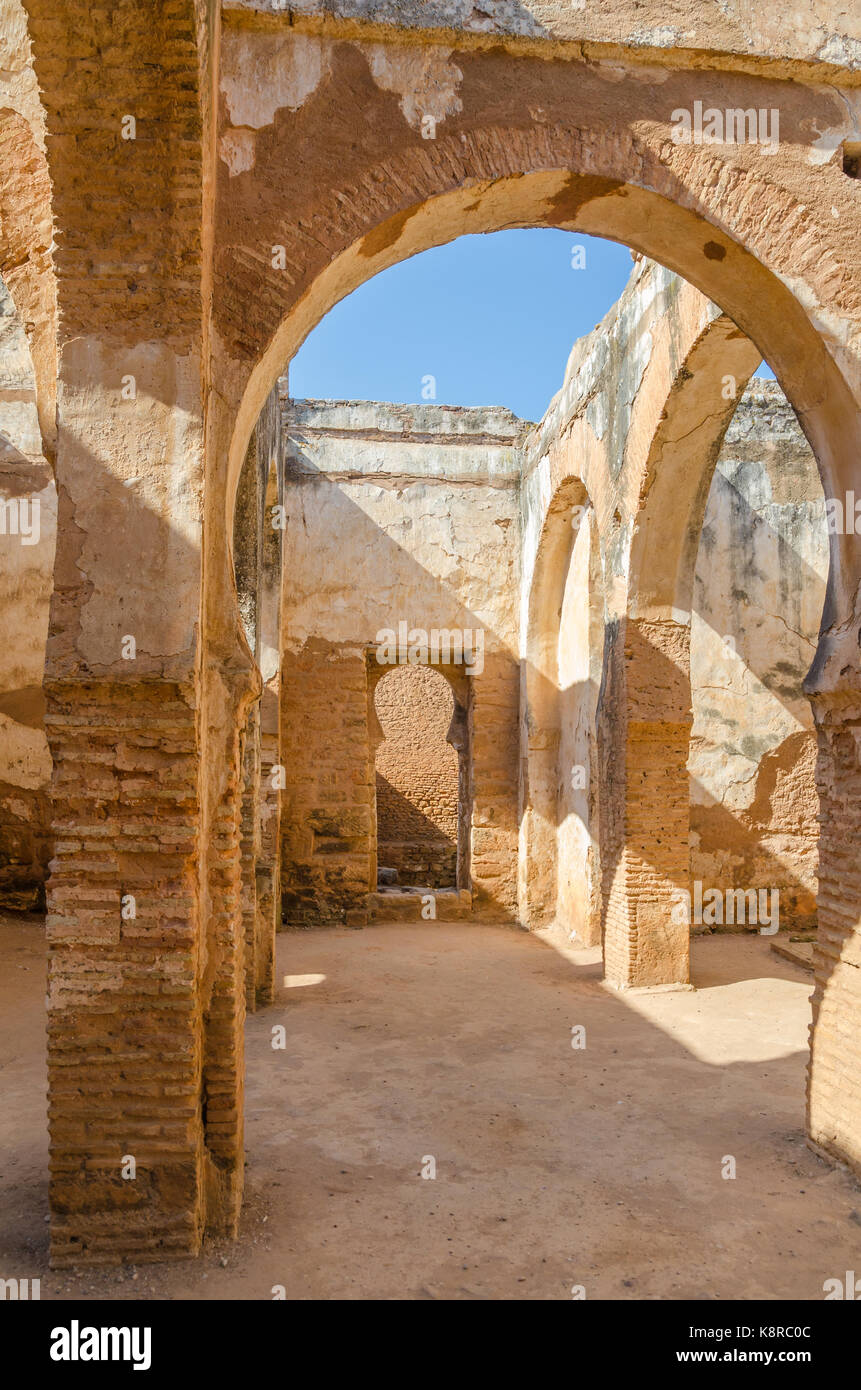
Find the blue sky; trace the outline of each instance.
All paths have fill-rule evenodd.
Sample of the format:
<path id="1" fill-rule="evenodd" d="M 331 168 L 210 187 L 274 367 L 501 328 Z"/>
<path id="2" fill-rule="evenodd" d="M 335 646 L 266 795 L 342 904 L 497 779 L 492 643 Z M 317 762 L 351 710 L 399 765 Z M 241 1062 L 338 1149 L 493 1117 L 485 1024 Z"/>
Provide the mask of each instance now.
<path id="1" fill-rule="evenodd" d="M 627 246 L 555 229 L 530 229 L 461 237 L 453 243 L 424 252 L 377 275 L 333 308 L 306 340 L 290 366 L 290 392 L 293 397 L 384 400 L 406 404 L 433 398 L 437 404 L 506 406 L 524 419 L 538 420 L 561 383 L 573 341 L 591 331 L 622 292 L 634 264 Z M 585 268 L 574 268 L 576 246 L 583 247 Z M 435 397 L 424 394 L 433 388 L 426 378 L 435 377 Z"/>

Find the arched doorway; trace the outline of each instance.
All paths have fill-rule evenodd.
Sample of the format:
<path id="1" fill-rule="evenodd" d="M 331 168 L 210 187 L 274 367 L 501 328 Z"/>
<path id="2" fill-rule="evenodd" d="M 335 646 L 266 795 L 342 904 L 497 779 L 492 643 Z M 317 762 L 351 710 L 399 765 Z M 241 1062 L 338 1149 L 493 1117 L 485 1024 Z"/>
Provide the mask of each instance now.
<path id="1" fill-rule="evenodd" d="M 466 810 L 460 803 L 460 787 L 465 780 L 460 771 L 461 756 L 450 740 L 456 701 L 446 678 L 430 667 L 407 665 L 389 670 L 377 683 L 374 695 L 376 713 L 383 736 L 375 751 L 376 835 L 378 884 L 433 890 L 458 888 L 459 823 Z"/>
<path id="2" fill-rule="evenodd" d="M 523 751 L 520 876 L 521 918 L 532 928 L 556 925 L 585 945 L 601 942 L 599 818 L 599 782 L 595 768 L 597 703 L 603 653 L 603 599 L 598 531 L 594 510 L 580 479 L 562 481 L 548 508 L 535 553 L 532 573 L 524 576 L 529 592 L 521 707 Z"/>
<path id="3" fill-rule="evenodd" d="M 140 1228 L 151 1219 L 179 1249 L 195 1248 L 202 1228 L 234 1223 L 241 1175 L 241 1027 L 235 938 L 240 856 L 231 831 L 239 795 L 239 730 L 255 691 L 252 658 L 239 634 L 228 542 L 238 473 L 262 403 L 303 336 L 331 303 L 386 264 L 465 231 L 538 224 L 579 228 L 627 242 L 678 271 L 718 302 L 772 363 L 814 446 L 829 495 L 850 489 L 859 454 L 855 263 L 850 234 L 855 220 L 839 157 L 823 163 L 822 130 L 839 140 L 848 116 L 838 93 L 810 81 L 809 66 L 783 80 L 758 75 L 726 47 L 702 60 L 635 40 L 585 55 L 581 42 L 539 50 L 545 39 L 455 34 L 446 53 L 387 30 L 384 42 L 289 32 L 248 13 L 222 34 L 221 131 L 208 126 L 198 154 L 196 121 L 220 103 L 187 101 L 195 117 L 171 144 L 190 164 L 171 164 L 159 142 L 134 151 L 166 166 L 151 183 L 152 216 L 139 218 L 87 266 L 92 204 L 81 198 L 76 167 L 55 170 L 57 224 L 65 229 L 63 412 L 65 431 L 59 475 L 71 508 L 59 559 L 69 577 L 49 692 L 60 717 L 77 701 L 112 748 L 125 727 L 156 724 L 177 691 L 185 761 L 175 791 L 171 873 L 155 896 L 171 925 L 140 934 L 136 947 L 168 989 L 181 978 L 185 992 L 172 1008 L 176 1092 L 186 1097 L 182 1154 L 172 1159 L 174 1175 L 141 1204 Z M 823 875 L 835 904 L 828 921 L 837 942 L 834 975 L 858 973 L 838 959 L 852 944 L 859 908 L 851 857 L 856 828 L 857 755 L 846 709 L 857 707 L 857 544 L 835 538 L 822 638 L 810 688 L 819 701 L 821 778 L 834 792 L 824 819 Z M 124 484 L 168 474 L 149 463 L 162 441 L 171 464 L 169 510 L 182 544 L 159 549 L 146 525 L 129 525 L 121 566 L 106 548 L 76 567 L 93 471 L 81 465 L 89 448 L 122 499 L 138 495 Z M 699 101 L 723 103 L 731 94 L 734 107 L 762 109 L 779 100 L 786 141 L 767 161 L 746 146 L 681 146 L 672 142 L 671 113 Z M 129 235 L 139 263 L 153 266 L 147 293 L 138 295 L 131 365 L 142 381 L 139 430 L 124 421 L 112 439 L 89 403 L 113 378 L 126 327 L 116 328 L 116 293 L 95 294 L 93 280 L 126 287 Z M 130 674 L 104 634 L 124 633 L 118 594 L 147 618 L 140 652 L 155 655 Z M 76 997 L 53 1012 L 52 1038 L 63 1061 L 95 1027 Z M 435 131 L 428 139 L 408 75 L 417 50 L 430 62 Z M 121 1051 L 132 985 L 106 947 L 102 949 Z M 94 1179 L 75 1206 L 110 1233 L 116 1198 Z M 242 87 L 262 70 L 282 75 L 283 105 L 261 111 Z M 74 981 L 90 945 L 58 934 L 53 962 L 58 977 Z M 74 897 L 86 851 L 71 851 L 55 872 L 56 902 Z M 182 75 L 190 91 L 207 69 L 189 39 Z M 44 83 L 52 111 L 67 105 L 62 64 Z M 173 120 L 182 103 L 160 77 L 159 106 Z M 58 757 L 77 750 L 59 717 L 52 736 Z M 164 1022 L 148 998 L 136 1003 L 142 1030 Z M 145 820 L 161 820 L 163 790 L 146 791 Z M 132 1101 L 126 1115 L 159 1127 L 162 1097 L 142 1117 Z M 60 786 L 56 814 L 60 824 L 75 795 Z M 852 1138 L 843 1122 L 827 1129 L 838 1149 Z M 84 1169 L 60 1142 L 57 1168 Z M 214 218 L 209 179 L 221 135 Z M 128 151 L 120 146 L 118 193 L 126 188 Z M 854 996 L 834 981 L 834 1014 Z M 201 178 L 204 197 L 174 195 Z M 165 239 L 164 206 L 181 208 Z M 71 103 L 68 131 L 84 131 Z M 120 64 L 104 80 L 126 82 Z M 152 513 L 166 500 L 152 487 Z M 119 831 L 112 848 L 125 864 Z M 202 1084 L 201 1056 L 212 1072 Z M 132 520 L 150 519 L 142 504 Z"/>

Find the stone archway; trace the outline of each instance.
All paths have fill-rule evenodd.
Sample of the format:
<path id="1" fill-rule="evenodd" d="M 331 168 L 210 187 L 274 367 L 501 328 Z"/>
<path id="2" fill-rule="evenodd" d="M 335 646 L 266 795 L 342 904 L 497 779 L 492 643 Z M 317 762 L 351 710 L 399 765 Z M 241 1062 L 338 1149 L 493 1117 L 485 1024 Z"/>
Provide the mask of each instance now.
<path id="1" fill-rule="evenodd" d="M 616 187 L 562 172 L 488 178 L 477 191 L 467 175 L 463 189 L 435 193 L 422 204 L 392 215 L 333 260 L 298 297 L 251 374 L 245 396 L 235 411 L 233 443 L 228 446 L 229 424 L 225 416 L 224 456 L 228 461 L 224 496 L 229 507 L 231 460 L 261 396 L 283 363 L 330 304 L 384 265 L 464 232 L 500 229 L 514 225 L 557 225 L 623 240 L 684 274 L 696 288 L 714 293 L 755 336 L 755 348 L 739 334 L 739 354 L 752 368 L 764 343 L 783 339 L 769 357 L 778 368 L 782 359 L 801 402 L 809 402 L 803 420 L 811 438 L 821 440 L 818 456 L 825 476 L 846 468 L 844 425 L 851 433 L 856 428 L 846 385 L 815 329 L 801 321 L 801 310 L 771 273 L 712 224 L 704 235 L 700 216 L 641 189 Z M 632 934 L 630 908 L 640 885 L 615 860 L 612 840 L 601 864 L 608 886 L 603 893 L 604 935 L 619 944 L 604 959 L 609 978 L 625 987 L 687 981 L 687 939 L 675 955 L 664 934 L 666 902 L 679 884 L 674 867 L 660 870 L 662 886 L 656 897 L 641 894 L 637 928 Z M 673 841 L 672 855 L 687 876 L 687 842 L 683 834 Z M 611 684 L 610 720 L 618 740 L 619 688 Z M 834 602 L 848 600 L 839 569 L 831 568 Z M 402 200 L 409 167 L 408 161 L 393 176 Z M 751 307 L 750 284 L 754 284 L 761 317 Z M 708 182 L 715 169 L 690 176 Z M 214 626 L 230 609 L 219 604 Z M 223 523 L 216 515 L 210 533 L 215 536 Z M 217 561 L 210 575 L 218 595 Z M 796 371 L 802 358 L 812 375 Z M 690 260 L 678 254 L 685 243 L 690 249 Z M 665 771 L 662 749 L 657 760 L 663 778 Z M 226 389 L 215 404 L 218 409 L 230 394 Z M 612 651 L 607 651 L 607 670 L 612 670 Z M 657 751 L 650 744 L 643 745 L 649 757 Z M 656 882 L 650 874 L 646 882 L 650 890 Z M 210 494 L 218 506 L 217 488 Z M 654 234 L 644 240 L 643 228 Z M 628 842 L 626 863 L 632 863 Z"/>
<path id="2" fill-rule="evenodd" d="M 257 416 L 286 361 L 328 306 L 385 265 L 464 232 L 547 224 L 612 237 L 653 256 L 716 301 L 772 364 L 814 448 L 828 496 L 850 489 L 859 453 L 855 189 L 843 173 L 839 142 L 852 134 L 848 102 L 827 81 L 839 75 L 794 25 L 759 28 L 709 12 L 696 48 L 659 48 L 663 11 L 650 6 L 616 26 L 598 14 L 538 22 L 528 5 L 489 20 L 490 33 L 445 17 L 388 26 L 241 6 L 227 20 L 180 5 L 122 33 L 113 63 L 101 63 L 100 35 L 82 6 L 63 5 L 63 23 L 92 62 L 52 54 L 57 6 L 34 0 L 28 5 L 48 125 L 60 135 L 50 156 L 61 308 L 59 484 L 63 505 L 47 688 L 53 755 L 69 774 L 56 782 L 55 826 L 87 832 L 65 842 L 52 876 L 51 1048 L 55 1259 L 194 1252 L 205 1228 L 235 1230 L 242 1173 L 239 899 L 239 732 L 256 689 L 253 658 L 240 631 L 229 544 L 238 475 Z M 859 716 L 856 596 L 861 560 L 855 537 L 835 537 L 822 637 L 810 681 L 820 726 L 825 934 L 831 950 L 819 982 L 813 1132 L 836 1151 L 860 1160 L 858 1111 L 836 1103 L 833 1078 L 843 1076 L 840 1021 L 856 1006 L 858 895 L 853 865 L 859 783 L 854 728 Z M 695 103 L 780 111 L 783 141 L 775 154 L 744 146 L 675 145 L 671 114 Z M 133 1204 L 112 1166 L 120 1143 L 145 1155 Z M 83 1115 L 97 1113 L 95 1167 L 87 1168 L 75 1137 Z M 124 144 L 119 132 L 131 88 L 139 94 L 142 139 Z M 611 967 L 622 982 L 642 978 L 642 954 L 623 947 Z M 116 905 L 131 885 L 142 897 L 136 925 L 121 924 Z M 107 1117 L 104 1078 L 116 1055 L 124 1056 L 123 1088 L 111 1088 Z M 122 508 L 125 546 L 106 545 L 106 520 Z M 120 652 L 133 613 L 139 657 L 131 668 Z M 158 1087 L 151 1089 L 153 1037 L 167 1049 Z M 120 365 L 137 384 L 136 398 L 120 405 Z M 118 807 L 109 837 L 96 837 L 108 802 Z M 105 757 L 122 742 L 123 768 L 104 774 Z M 97 158 L 102 176 L 94 191 L 80 172 Z M 169 753 L 161 767 L 151 753 L 154 733 Z M 85 897 L 97 863 L 99 899 Z M 620 914 L 619 941 L 628 941 L 629 919 Z"/>
<path id="3" fill-rule="evenodd" d="M 470 53 L 458 92 L 471 95 L 470 105 L 449 111 L 430 145 L 408 119 L 394 115 L 386 92 L 397 89 L 397 43 L 379 60 L 362 48 L 303 38 L 286 63 L 301 62 L 309 79 L 295 107 L 275 113 L 241 138 L 245 154 L 235 159 L 242 64 L 266 49 L 266 38 L 247 26 L 227 36 L 220 178 L 230 209 L 216 253 L 225 291 L 218 341 L 232 375 L 235 415 L 224 418 L 225 502 L 230 509 L 233 473 L 254 414 L 280 367 L 327 308 L 378 269 L 457 235 L 520 226 L 552 225 L 618 239 L 667 266 L 722 306 L 727 316 L 722 345 L 733 374 L 743 381 L 761 353 L 772 363 L 814 447 L 827 491 L 847 485 L 859 424 L 851 393 L 858 390 L 858 370 L 844 330 L 823 330 L 823 315 L 809 308 L 823 296 L 835 299 L 835 322 L 848 323 L 856 300 L 846 259 L 835 244 L 828 270 L 807 239 L 845 230 L 840 209 L 849 193 L 838 157 L 822 167 L 819 176 L 837 199 L 838 218 L 818 203 L 800 208 L 800 189 L 809 185 L 809 132 L 800 108 L 780 116 L 799 142 L 770 155 L 741 146 L 677 145 L 656 112 L 670 99 L 673 111 L 703 97 L 702 76 L 681 70 L 660 77 L 659 101 L 646 73 L 614 89 L 606 73 L 587 71 L 570 62 L 536 72 L 525 57 L 517 57 L 518 93 L 503 111 L 494 95 L 511 69 L 510 56 Z M 609 976 L 623 988 L 687 981 L 687 944 L 668 940 L 661 925 L 686 860 L 682 823 L 665 837 L 668 857 L 654 875 L 631 840 L 612 842 L 613 831 L 624 837 L 625 817 L 608 821 L 606 930 L 617 944 L 605 957 Z M 670 764 L 683 780 L 684 715 L 667 710 L 661 719 L 623 692 L 624 644 L 615 658 L 613 638 L 607 656 L 610 717 L 614 727 L 606 743 L 626 751 L 607 772 L 621 801 L 654 765 L 664 783 L 664 801 L 674 799 L 656 736 L 661 725 L 676 727 Z M 338 73 L 368 111 L 378 110 L 382 140 L 345 155 L 336 186 L 327 172 L 326 141 L 337 143 L 342 112 L 325 106 Z M 860 566 L 853 545 L 837 537 L 826 611 L 836 641 L 854 602 L 850 575 Z M 238 312 L 239 284 L 253 261 L 264 311 L 250 326 Z M 775 91 L 757 78 L 734 75 L 734 91 L 741 106 L 768 107 Z M 283 184 L 295 139 L 319 176 L 314 187 Z M 301 199 L 315 245 L 285 219 L 283 209 L 293 192 Z M 261 210 L 273 231 L 269 264 L 260 242 Z M 640 411 L 642 426 L 662 453 L 661 430 Z M 635 497 L 619 541 L 628 546 L 637 506 Z M 684 655 L 670 644 L 667 669 L 682 670 Z M 649 635 L 641 657 L 667 635 L 659 624 Z M 645 759 L 631 780 L 624 771 L 628 754 Z M 637 835 L 651 839 L 651 799 L 641 798 L 649 813 Z M 332 118 L 322 139 L 314 118 L 326 108 Z M 541 122 L 528 102 L 542 87 Z M 627 632 L 624 606 L 607 614 Z M 340 191 L 347 185 L 354 196 L 347 211 Z M 787 237 L 789 221 L 798 229 L 800 242 Z M 579 124 L 572 128 L 569 111 L 576 105 Z M 648 492 L 652 481 L 648 469 L 640 481 Z M 577 79 L 576 103 L 567 88 Z"/>
<path id="4" fill-rule="evenodd" d="M 521 702 L 522 752 L 519 887 L 521 921 L 533 929 L 555 923 L 587 945 L 601 942 L 598 811 L 599 781 L 595 764 L 596 711 L 601 672 L 604 605 L 597 520 L 581 479 L 569 478 L 561 482 L 547 507 L 528 585 L 528 603 L 523 636 L 525 653 Z"/>
<path id="5" fill-rule="evenodd" d="M 764 888 L 775 902 L 782 932 L 808 934 L 816 930 L 818 803 L 815 785 L 816 735 L 803 681 L 816 646 L 828 565 L 828 530 L 820 479 L 809 446 L 776 382 L 754 377 L 738 404 L 713 473 L 698 547 L 691 607 L 690 660 L 693 720 L 688 765 L 690 791 L 692 891 Z M 726 899 L 722 896 L 693 931 L 727 923 Z"/>

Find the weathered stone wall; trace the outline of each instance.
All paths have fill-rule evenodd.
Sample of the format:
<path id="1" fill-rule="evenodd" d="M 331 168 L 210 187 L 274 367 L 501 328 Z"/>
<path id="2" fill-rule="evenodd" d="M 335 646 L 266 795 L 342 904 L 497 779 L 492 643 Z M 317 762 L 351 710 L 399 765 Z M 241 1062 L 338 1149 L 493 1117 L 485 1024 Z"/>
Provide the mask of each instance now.
<path id="1" fill-rule="evenodd" d="M 0 275 L 15 304 L 28 348 L 30 387 L 33 391 L 44 458 L 54 464 L 57 444 L 57 306 L 53 254 L 54 221 L 51 186 L 46 155 L 46 117 L 34 64 L 27 9 L 17 0 L 0 0 L 0 219 Z"/>
<path id="2" fill-rule="evenodd" d="M 685 329 L 687 290 L 661 267 L 640 260 L 625 291 L 597 330 L 574 346 L 562 388 L 527 441 L 522 490 L 524 584 L 520 597 L 524 673 L 521 916 L 533 926 L 556 920 L 585 940 L 602 939 L 594 919 L 611 909 L 621 854 L 632 864 L 626 902 L 649 896 L 659 875 L 682 891 L 693 878 L 707 886 L 779 888 L 784 918 L 806 926 L 815 920 L 817 810 L 811 709 L 801 685 L 814 653 L 822 609 L 828 552 L 822 488 L 811 450 L 777 384 L 759 381 L 734 405 L 711 399 L 698 384 L 712 372 L 726 379 L 733 330 L 711 305 L 698 330 Z M 614 650 L 624 632 L 625 680 L 632 683 L 628 730 L 633 733 L 624 781 L 613 772 L 627 735 L 613 700 Z M 662 404 L 650 377 L 663 356 L 675 357 L 673 391 Z M 584 515 L 593 519 L 600 557 L 584 588 Z M 595 660 L 586 593 L 597 599 L 604 658 Z M 605 901 L 587 886 L 597 878 L 599 828 L 605 842 Z M 648 410 L 657 421 L 652 443 L 641 421 Z M 690 754 L 690 857 L 685 765 Z M 659 485 L 675 466 L 679 476 L 662 497 Z M 619 598 L 631 586 L 634 624 Z M 687 363 L 677 355 L 686 332 L 692 345 Z M 652 597 L 663 588 L 670 603 L 661 612 Z M 598 757 L 600 719 L 606 755 Z M 639 483 L 646 440 L 645 487 Z M 668 913 L 654 904 L 655 924 Z"/>
<path id="3" fill-rule="evenodd" d="M 588 876 L 591 887 L 567 904 L 563 926 L 590 943 L 603 941 L 608 975 L 623 986 L 664 982 L 666 974 L 687 981 L 688 943 L 683 931 L 670 949 L 665 931 L 673 895 L 687 887 L 689 879 L 687 757 L 690 718 L 686 628 L 673 630 L 684 596 L 644 627 L 634 623 L 629 594 L 638 601 L 658 568 L 650 556 L 641 579 L 633 550 L 639 531 L 654 535 L 658 559 L 675 579 L 678 554 L 697 532 L 696 493 L 705 501 L 709 471 L 733 407 L 720 400 L 720 373 L 733 368 L 742 382 L 757 363 L 756 353 L 720 310 L 662 267 L 638 258 L 625 291 L 594 331 L 574 345 L 561 388 L 526 441 L 522 488 L 521 652 L 524 672 L 522 733 L 521 918 L 532 927 L 559 921 L 559 886 Z M 589 617 L 590 651 L 576 680 L 583 692 L 583 749 L 576 759 L 561 744 L 568 678 L 559 667 L 573 658 L 560 651 L 559 617 L 571 582 L 572 538 L 588 514 L 594 560 L 590 586 L 597 612 Z M 686 489 L 673 486 L 668 510 L 651 522 L 642 515 L 654 495 L 650 475 L 659 457 L 664 471 L 686 477 Z M 585 786 L 569 790 L 572 767 L 586 759 Z M 660 958 L 645 944 L 662 938 Z M 580 808 L 565 804 L 568 798 L 580 791 Z"/>
<path id="4" fill-rule="evenodd" d="M 479 659 L 458 667 L 468 678 L 470 770 L 468 844 L 469 882 L 484 911 L 513 918 L 516 912 L 518 667 L 516 658 L 518 445 L 525 426 L 507 411 L 344 403 L 294 402 L 285 405 L 285 499 L 287 522 L 284 540 L 282 733 L 288 782 L 282 805 L 282 886 L 285 922 L 296 924 L 339 921 L 360 908 L 376 879 L 373 752 L 383 734 L 369 698 L 371 685 L 389 665 L 377 660 L 381 632 L 458 633 Z"/>
<path id="5" fill-rule="evenodd" d="M 857 190 L 852 157 L 858 129 L 845 67 L 857 66 L 857 23 L 817 0 L 812 18 L 768 0 L 753 8 L 630 0 L 610 7 L 494 3 L 482 12 L 461 4 L 351 3 L 279 16 L 275 0 L 250 1 L 224 11 L 221 51 L 213 308 L 213 454 L 227 458 L 230 501 L 259 406 L 303 338 L 333 303 L 387 265 L 463 233 L 542 224 L 611 236 L 679 272 L 695 290 L 680 289 L 674 332 L 645 324 L 640 346 L 648 362 L 634 398 L 599 402 L 626 442 L 626 490 L 609 513 L 585 476 L 605 449 L 600 411 L 573 423 L 547 469 L 552 481 L 581 475 L 593 497 L 602 545 L 607 640 L 597 724 L 608 836 L 601 849 L 606 977 L 620 989 L 689 981 L 688 932 L 669 923 L 670 903 L 690 877 L 687 755 L 692 721 L 688 652 L 695 541 L 727 412 L 719 391 L 723 374 L 745 381 L 764 352 L 802 419 L 830 493 L 853 488 L 861 445 Z M 860 546 L 855 536 L 834 537 L 823 628 L 809 687 L 818 709 L 820 781 L 834 789 L 851 778 L 841 721 L 857 722 Z M 822 824 L 826 925 L 839 951 L 858 952 L 861 884 L 844 873 L 856 799 L 840 790 Z M 769 151 L 737 141 L 686 143 L 673 139 L 673 111 L 780 108 L 780 138 Z M 854 973 L 838 964 L 823 977 L 818 1000 Z M 702 307 L 703 294 L 722 306 L 723 316 Z"/>
<path id="6" fill-rule="evenodd" d="M 850 11 L 838 10 L 827 0 L 814 0 L 802 11 L 781 11 L 768 2 L 752 8 L 736 1 L 715 7 L 667 0 L 656 10 L 645 0 L 614 0 L 612 6 L 571 5 L 564 0 L 491 0 L 479 10 L 468 0 L 328 0 L 308 0 L 290 14 L 292 23 L 316 31 L 324 18 L 332 27 L 362 24 L 388 29 L 427 30 L 473 38 L 486 43 L 504 38 L 529 38 L 548 48 L 565 40 L 632 46 L 636 49 L 687 47 L 753 56 L 815 57 L 818 61 L 858 66 L 857 30 Z M 225 11 L 273 16 L 284 14 L 280 0 L 225 0 Z"/>
<path id="7" fill-rule="evenodd" d="M 397 869 L 400 884 L 441 888 L 456 886 L 458 826 L 458 752 L 446 741 L 454 710 L 454 699 L 445 678 L 433 668 L 407 665 L 391 670 L 377 683 L 374 696 L 375 709 L 384 737 L 376 749 L 377 864 Z"/>
<path id="8" fill-rule="evenodd" d="M 816 925 L 819 803 L 815 785 L 816 740 L 811 707 L 801 687 L 815 651 L 827 579 L 828 547 L 824 497 L 813 454 L 776 382 L 756 379 L 742 398 L 728 430 L 709 493 L 696 567 L 690 655 L 693 714 L 689 768 L 691 780 L 691 877 L 707 887 L 770 887 L 779 889 L 781 920 L 787 927 Z"/>
<path id="9" fill-rule="evenodd" d="M 278 461 L 280 446 L 280 409 L 274 392 L 262 411 L 248 448 L 234 515 L 233 558 L 238 605 L 246 641 L 263 678 L 261 697 L 249 710 L 241 744 L 243 792 L 241 806 L 241 904 L 245 950 L 246 1007 L 250 1010 L 271 1000 L 273 987 L 274 937 L 280 914 L 280 858 L 278 850 L 278 827 L 280 811 L 280 732 L 278 710 L 280 695 L 280 631 L 281 529 L 279 522 Z"/>
<path id="10" fill-rule="evenodd" d="M 811 708 L 800 687 L 812 655 L 822 605 L 827 551 L 822 490 L 809 448 L 777 384 L 758 382 L 736 406 L 713 475 L 707 453 L 698 461 L 707 496 L 700 547 L 694 510 L 687 549 L 699 557 L 693 581 L 691 640 L 659 656 L 641 637 L 637 660 L 643 708 L 690 678 L 689 715 L 671 727 L 680 769 L 690 759 L 690 860 L 687 799 L 655 800 L 654 788 L 667 774 L 667 750 L 638 724 L 644 789 L 628 799 L 627 833 L 680 854 L 679 887 L 697 878 L 707 887 L 779 887 L 785 920 L 806 924 L 815 917 L 816 811 Z M 608 608 L 604 575 L 628 568 L 624 514 L 631 506 L 631 412 L 640 401 L 650 358 L 678 333 L 680 283 L 665 270 L 641 260 L 603 326 L 573 350 L 565 384 L 539 427 L 519 427 L 526 453 L 512 453 L 525 584 L 506 594 L 526 629 L 523 677 L 526 803 L 519 810 L 521 877 L 528 885 L 518 916 L 532 926 L 555 919 L 584 940 L 601 940 L 600 814 L 614 815 L 614 793 L 598 764 L 598 712 Z M 364 708 L 363 648 L 340 653 L 353 672 L 345 683 L 320 677 L 334 658 L 329 645 L 310 655 L 321 609 L 374 607 L 375 629 L 407 624 L 446 627 L 436 596 L 424 594 L 422 621 L 409 612 L 410 584 L 390 578 L 389 548 L 367 518 L 406 553 L 420 554 L 419 518 L 450 510 L 448 554 L 432 562 L 440 576 L 472 561 L 476 536 L 452 505 L 463 486 L 428 505 L 412 474 L 415 451 L 435 449 L 436 489 L 455 482 L 451 449 L 436 436 L 467 413 L 433 408 L 294 404 L 292 475 L 321 489 L 339 455 L 338 512 L 322 490 L 316 494 L 328 511 L 329 536 L 322 539 L 307 506 L 301 512 L 307 543 L 285 575 L 285 614 L 299 594 L 314 593 L 315 614 L 306 611 L 302 659 L 292 681 L 293 761 L 308 747 L 303 707 L 331 727 L 326 749 L 315 752 L 303 804 L 295 788 L 284 836 L 305 837 L 284 879 L 316 905 L 322 870 L 340 919 L 374 879 L 367 852 L 375 831 L 365 748 L 379 736 L 373 712 Z M 579 468 L 595 495 L 594 507 L 582 483 L 553 481 L 549 463 L 583 419 L 602 446 Z M 362 569 L 349 599 L 342 596 L 344 558 L 363 551 Z M 364 614 L 351 625 L 370 644 L 376 635 Z M 679 434 L 695 433 L 702 417 L 680 418 Z M 720 335 L 723 321 L 713 307 L 709 321 Z M 647 643 L 665 642 L 654 623 Z M 461 450 L 482 443 L 461 435 Z M 343 507 L 348 495 L 359 511 Z"/>
<path id="11" fill-rule="evenodd" d="M 49 790 L 52 766 L 44 724 L 44 697 L 42 691 L 56 533 L 56 486 L 42 450 L 33 365 L 25 331 L 8 291 L 0 280 L 0 904 L 8 909 L 42 907 L 51 844 Z"/>

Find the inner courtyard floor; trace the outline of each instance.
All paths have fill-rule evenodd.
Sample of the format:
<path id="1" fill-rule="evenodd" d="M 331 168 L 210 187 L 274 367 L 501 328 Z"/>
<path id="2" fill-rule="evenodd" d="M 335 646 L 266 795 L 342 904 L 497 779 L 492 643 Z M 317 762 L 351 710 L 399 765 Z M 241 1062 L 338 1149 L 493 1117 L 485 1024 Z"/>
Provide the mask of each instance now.
<path id="1" fill-rule="evenodd" d="M 717 935 L 693 940 L 693 991 L 619 995 L 602 985 L 599 951 L 578 949 L 553 935 L 471 924 L 382 925 L 366 929 L 292 932 L 278 936 L 276 1003 L 247 1020 L 246 1195 L 239 1242 L 210 1242 L 199 1261 L 84 1271 L 48 1270 L 44 935 L 35 919 L 0 917 L 0 1169 L 0 1277 L 41 1278 L 41 1298 L 272 1299 L 282 1290 L 287 1299 L 570 1299 L 575 1285 L 590 1299 L 822 1299 L 824 1281 L 861 1268 L 861 1187 L 851 1174 L 820 1159 L 804 1142 L 804 1099 L 811 974 L 773 954 L 765 937 Z"/>

